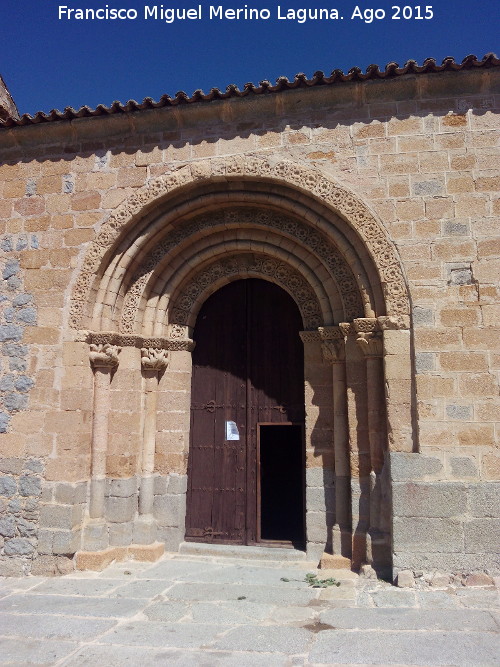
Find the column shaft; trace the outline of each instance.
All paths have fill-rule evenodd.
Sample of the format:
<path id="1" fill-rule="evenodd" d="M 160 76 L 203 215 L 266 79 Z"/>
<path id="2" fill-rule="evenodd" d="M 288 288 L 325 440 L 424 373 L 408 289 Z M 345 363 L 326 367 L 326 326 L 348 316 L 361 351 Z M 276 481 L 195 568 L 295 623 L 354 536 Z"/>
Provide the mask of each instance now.
<path id="1" fill-rule="evenodd" d="M 367 365 L 368 410 L 368 422 L 371 460 L 372 469 L 378 474 L 382 469 L 384 461 L 385 442 L 383 392 L 383 361 L 381 356 L 368 356 L 366 361 Z"/>
<path id="2" fill-rule="evenodd" d="M 94 382 L 94 398 L 92 432 L 91 461 L 91 480 L 89 514 L 91 518 L 101 518 L 104 514 L 105 480 L 106 474 L 106 458 L 108 442 L 108 428 L 110 404 L 110 397 L 109 393 L 111 372 L 111 368 L 99 367 L 95 369 Z"/>
<path id="3" fill-rule="evenodd" d="M 106 460 L 108 445 L 108 429 L 110 406 L 110 387 L 112 371 L 118 366 L 118 354 L 122 348 L 108 343 L 90 344 L 89 360 L 94 370 L 94 389 L 91 458 L 91 477 L 89 511 L 90 518 L 97 519 L 104 517 L 106 469 Z"/>
<path id="4" fill-rule="evenodd" d="M 144 418 L 142 450 L 142 466 L 139 499 L 139 515 L 152 515 L 154 498 L 154 474 L 156 443 L 158 386 L 160 373 L 166 369 L 168 364 L 168 351 L 160 348 L 141 348 L 141 361 L 145 383 Z"/>
<path id="5" fill-rule="evenodd" d="M 335 474 L 336 520 L 341 530 L 350 529 L 350 509 L 349 505 L 350 487 L 349 435 L 348 427 L 345 361 L 340 361 L 332 364 L 333 403 L 334 419 L 334 442 Z"/>
<path id="6" fill-rule="evenodd" d="M 157 420 L 157 407 L 158 373 L 156 370 L 145 371 L 145 392 L 143 445 L 142 454 L 142 475 L 139 500 L 139 510 L 140 514 L 152 514 L 153 510 L 154 490 L 153 485 L 154 481 L 153 476 L 154 471 L 156 440 Z"/>

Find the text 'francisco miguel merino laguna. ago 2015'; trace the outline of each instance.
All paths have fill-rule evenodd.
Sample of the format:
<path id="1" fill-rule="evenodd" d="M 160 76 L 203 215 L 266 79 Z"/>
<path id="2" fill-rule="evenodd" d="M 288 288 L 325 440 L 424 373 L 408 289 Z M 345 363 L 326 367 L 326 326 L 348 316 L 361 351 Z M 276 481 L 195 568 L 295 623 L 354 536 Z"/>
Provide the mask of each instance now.
<path id="1" fill-rule="evenodd" d="M 177 21 L 190 20 L 264 21 L 272 19 L 294 21 L 301 24 L 310 21 L 360 20 L 366 23 L 385 19 L 400 20 L 428 20 L 434 17 L 433 5 L 394 5 L 388 10 L 381 8 L 370 8 L 353 5 L 349 11 L 332 8 L 291 8 L 278 6 L 271 8 L 252 8 L 246 4 L 241 7 L 233 8 L 220 5 L 199 5 L 188 8 L 173 8 L 162 5 L 144 5 L 142 11 L 134 8 L 122 8 L 110 7 L 106 5 L 99 8 L 76 8 L 63 5 L 58 5 L 58 20 L 65 20 L 157 20 L 170 24 Z"/>

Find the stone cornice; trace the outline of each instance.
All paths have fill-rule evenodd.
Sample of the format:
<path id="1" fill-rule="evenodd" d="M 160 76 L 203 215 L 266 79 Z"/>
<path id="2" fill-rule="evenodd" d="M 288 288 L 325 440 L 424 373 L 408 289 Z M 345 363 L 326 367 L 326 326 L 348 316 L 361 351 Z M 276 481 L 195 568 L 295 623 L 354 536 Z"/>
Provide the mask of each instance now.
<path id="1" fill-rule="evenodd" d="M 303 74 L 296 75 L 292 81 L 280 76 L 275 85 L 265 80 L 258 86 L 247 83 L 241 91 L 236 85 L 227 86 L 225 93 L 213 88 L 207 95 L 198 90 L 190 97 L 183 91 L 172 97 L 164 94 L 157 103 L 149 97 L 141 103 L 131 100 L 125 104 L 115 102 L 109 107 L 100 104 L 94 109 L 84 106 L 77 110 L 69 107 L 63 111 L 53 110 L 48 113 L 38 112 L 33 116 L 25 113 L 20 119 L 10 116 L 0 123 L 0 148 L 17 153 L 30 153 L 30 147 L 46 145 L 50 147 L 63 142 L 70 144 L 91 142 L 105 137 L 111 145 L 131 135 L 147 134 L 213 125 L 227 126 L 228 120 L 237 117 L 238 122 L 255 121 L 259 115 L 268 118 L 276 113 L 276 95 L 280 95 L 280 114 L 296 113 L 299 108 L 308 109 L 309 102 L 316 109 L 323 104 L 326 109 L 336 108 L 338 87 L 349 83 L 353 102 L 360 107 L 369 103 L 368 84 L 383 84 L 386 80 L 388 88 L 396 81 L 404 78 L 410 87 L 412 97 L 421 98 L 429 97 L 426 82 L 427 76 L 439 74 L 446 82 L 446 76 L 477 76 L 485 72 L 491 75 L 498 72 L 500 60 L 490 52 L 480 60 L 474 55 L 468 56 L 459 64 L 447 57 L 439 66 L 434 59 L 426 59 L 421 67 L 414 61 L 409 61 L 402 67 L 390 62 L 383 71 L 375 64 L 367 68 L 366 73 L 354 66 L 346 75 L 340 70 L 334 70 L 329 77 L 318 71 L 309 79 Z"/>

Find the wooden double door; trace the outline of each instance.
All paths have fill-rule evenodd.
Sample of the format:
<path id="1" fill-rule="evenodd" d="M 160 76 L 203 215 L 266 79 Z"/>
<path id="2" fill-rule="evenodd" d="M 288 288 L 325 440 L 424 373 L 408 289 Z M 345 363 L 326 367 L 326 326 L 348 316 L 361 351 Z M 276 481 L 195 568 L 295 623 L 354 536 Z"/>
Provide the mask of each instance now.
<path id="1" fill-rule="evenodd" d="M 194 336 L 196 343 L 193 355 L 191 414 L 186 527 L 186 540 L 235 544 L 288 543 L 298 545 L 304 541 L 304 451 L 303 443 L 304 395 L 303 346 L 299 336 L 302 320 L 296 304 L 284 290 L 264 280 L 248 279 L 229 283 L 207 299 L 198 316 Z"/>

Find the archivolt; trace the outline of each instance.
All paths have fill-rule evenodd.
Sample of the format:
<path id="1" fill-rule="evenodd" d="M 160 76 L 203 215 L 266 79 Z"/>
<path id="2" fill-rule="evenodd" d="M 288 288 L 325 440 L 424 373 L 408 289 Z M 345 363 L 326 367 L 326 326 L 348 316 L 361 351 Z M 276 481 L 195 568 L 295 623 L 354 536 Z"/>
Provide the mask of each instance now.
<path id="1" fill-rule="evenodd" d="M 256 249 L 268 256 L 278 258 L 282 265 L 281 273 L 287 264 L 291 271 L 298 269 L 323 303 L 323 322 L 333 323 L 334 319 L 352 319 L 363 315 L 364 311 L 356 279 L 343 257 L 327 238 L 304 224 L 279 214 L 257 209 L 244 209 L 236 208 L 201 216 L 182 225 L 181 229 L 170 234 L 146 256 L 125 295 L 120 324 L 120 331 L 127 333 L 133 332 L 138 322 L 138 313 L 146 308 L 146 302 L 156 295 L 170 295 L 180 281 L 185 279 L 186 266 L 189 275 L 193 272 L 192 264 L 201 265 L 203 253 L 226 255 Z M 303 301 L 289 289 L 298 304 Z M 289 239 L 285 251 L 283 247 L 285 239 Z M 169 280 L 163 280 L 158 276 L 166 276 Z"/>
<path id="2" fill-rule="evenodd" d="M 314 255 L 333 277 L 343 300 L 344 318 L 349 320 L 357 316 L 385 315 L 402 316 L 409 313 L 407 290 L 397 254 L 383 227 L 363 203 L 318 171 L 286 161 L 277 161 L 256 157 L 234 157 L 193 162 L 172 173 L 158 178 L 136 192 L 110 215 L 87 252 L 73 292 L 70 323 L 73 328 L 81 327 L 86 302 L 94 303 L 92 328 L 100 330 L 116 321 L 117 312 L 133 312 L 158 280 L 152 279 L 176 247 L 188 242 L 195 226 L 201 235 L 214 234 L 221 225 L 227 228 L 243 226 L 270 230 Z M 223 213 L 211 203 L 212 211 L 194 220 L 190 202 L 193 189 L 198 193 L 197 202 L 199 209 L 210 199 L 211 188 L 217 191 L 225 209 Z M 133 331 L 135 317 L 121 317 L 123 331 Z M 240 184 L 240 201 L 231 200 L 231 180 Z M 244 209 L 242 204 L 255 205 L 261 197 L 261 211 Z M 284 217 L 282 210 L 287 207 L 294 213 Z M 267 183 L 267 194 L 256 191 Z M 264 198 L 271 210 L 264 211 Z M 168 226 L 164 221 L 167 217 L 172 221 Z M 249 191 L 245 197 L 245 184 Z"/>
<path id="3" fill-rule="evenodd" d="M 287 291 L 297 303 L 302 316 L 304 329 L 315 329 L 326 319 L 316 295 L 308 283 L 297 270 L 274 256 L 268 256 L 257 253 L 247 254 L 232 254 L 227 259 L 218 259 L 202 269 L 181 286 L 172 300 L 172 306 L 169 310 L 169 338 L 187 338 L 190 334 L 189 327 L 193 329 L 199 309 L 208 296 L 227 283 L 234 279 L 258 277 L 266 279 L 277 284 Z"/>

